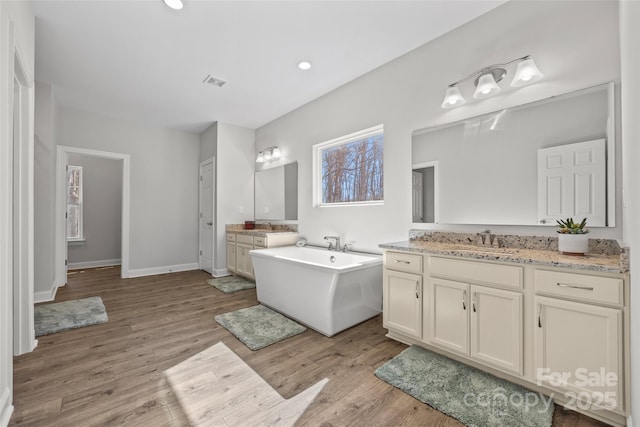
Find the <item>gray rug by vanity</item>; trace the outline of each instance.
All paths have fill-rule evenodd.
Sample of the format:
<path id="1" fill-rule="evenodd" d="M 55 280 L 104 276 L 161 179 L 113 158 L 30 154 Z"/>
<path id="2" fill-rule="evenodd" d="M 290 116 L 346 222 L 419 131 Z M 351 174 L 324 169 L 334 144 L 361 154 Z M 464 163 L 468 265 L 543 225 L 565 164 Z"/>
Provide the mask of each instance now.
<path id="1" fill-rule="evenodd" d="M 208 284 L 213 286 L 224 293 L 232 293 L 243 290 L 256 288 L 255 282 L 238 276 L 228 276 L 223 278 L 210 279 L 206 281 Z"/>
<path id="2" fill-rule="evenodd" d="M 56 303 L 38 305 L 34 306 L 35 336 L 41 336 L 51 334 L 58 332 L 97 324 L 106 322 L 108 318 L 105 307 L 100 297 L 91 297 L 82 299 L 73 300 Z"/>
<path id="3" fill-rule="evenodd" d="M 252 350 L 258 350 L 306 331 L 305 327 L 270 309 L 261 305 L 257 305 L 251 307 L 215 316 L 215 320 L 229 331 L 249 348 Z"/>
<path id="4" fill-rule="evenodd" d="M 374 374 L 379 378 L 438 410 L 455 418 L 467 426 L 508 426 L 549 427 L 552 423 L 554 406 L 550 398 L 479 370 L 424 349 L 418 346 L 411 346 L 394 358 L 377 369 Z"/>

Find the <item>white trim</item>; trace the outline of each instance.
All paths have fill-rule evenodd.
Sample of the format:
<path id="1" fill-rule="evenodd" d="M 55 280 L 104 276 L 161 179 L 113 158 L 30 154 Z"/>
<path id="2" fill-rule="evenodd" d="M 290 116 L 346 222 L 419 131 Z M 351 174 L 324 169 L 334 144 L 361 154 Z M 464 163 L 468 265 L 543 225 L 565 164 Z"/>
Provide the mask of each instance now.
<path id="1" fill-rule="evenodd" d="M 51 290 L 47 291 L 43 291 L 37 292 L 34 293 L 34 303 L 50 302 L 55 300 L 55 297 L 59 286 L 54 283 L 51 287 Z"/>
<path id="2" fill-rule="evenodd" d="M 58 145 L 57 150 L 57 167 L 56 174 L 57 178 L 56 197 L 56 254 L 55 258 L 56 272 L 56 283 L 66 284 L 66 268 L 65 263 L 67 251 L 67 242 L 65 230 L 66 224 L 65 218 L 66 206 L 66 167 L 68 154 L 77 154 L 110 159 L 122 160 L 122 214 L 121 237 L 121 278 L 131 278 L 129 268 L 130 244 L 130 155 L 125 154 Z"/>
<path id="3" fill-rule="evenodd" d="M 372 136 L 380 134 L 384 135 L 384 125 L 380 124 L 375 126 L 365 129 L 327 141 L 313 145 L 312 148 L 312 193 L 314 207 L 330 207 L 382 205 L 384 204 L 384 200 L 377 200 L 334 203 L 322 203 L 322 180 L 319 176 L 322 170 L 322 150 L 336 146 L 360 140 Z"/>
<path id="4" fill-rule="evenodd" d="M 11 404 L 9 397 L 11 393 L 10 388 L 5 388 L 2 393 L 0 400 L 0 426 L 4 426 L 8 425 L 11 416 L 14 408 Z"/>
<path id="5" fill-rule="evenodd" d="M 222 268 L 224 269 L 214 269 L 213 272 L 212 276 L 215 278 L 225 277 L 228 276 L 232 275 L 230 271 L 226 268 Z"/>
<path id="6" fill-rule="evenodd" d="M 185 264 L 166 266 L 157 267 L 138 269 L 133 269 L 129 270 L 129 277 L 131 278 L 147 276 L 163 274 L 186 271 L 199 270 L 199 263 L 189 263 Z"/>
<path id="7" fill-rule="evenodd" d="M 101 260 L 82 262 L 69 263 L 67 266 L 68 270 L 77 269 L 84 269 L 111 266 L 121 265 L 121 259 L 111 259 L 109 260 Z"/>
<path id="8" fill-rule="evenodd" d="M 632 417 L 630 414 L 627 419 L 627 427 L 633 427 Z"/>
<path id="9" fill-rule="evenodd" d="M 14 235 L 13 248 L 14 269 L 13 274 L 13 355 L 19 355 L 32 351 L 35 334 L 33 314 L 34 274 L 34 110 L 35 100 L 34 87 L 30 71 L 23 58 L 15 32 L 13 22 L 10 22 L 9 64 L 10 90 L 8 100 L 10 128 L 14 130 L 10 136 L 10 143 L 14 146 L 11 160 L 13 164 L 12 171 L 13 178 L 12 185 L 14 197 L 12 209 L 16 219 L 13 224 Z M 15 117 L 16 104 L 18 109 L 18 129 L 14 129 Z M 14 87 L 18 85 L 17 99 L 14 98 Z"/>

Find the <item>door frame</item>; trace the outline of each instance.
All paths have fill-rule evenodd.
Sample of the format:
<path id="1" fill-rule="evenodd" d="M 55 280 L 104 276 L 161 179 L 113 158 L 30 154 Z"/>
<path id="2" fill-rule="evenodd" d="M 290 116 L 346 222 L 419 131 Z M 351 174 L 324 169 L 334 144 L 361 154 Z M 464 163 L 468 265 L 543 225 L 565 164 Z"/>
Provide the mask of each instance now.
<path id="1" fill-rule="evenodd" d="M 213 254 L 211 269 L 212 277 L 215 266 L 216 233 L 215 232 L 216 226 L 215 203 L 216 203 L 215 194 L 216 182 L 215 157 L 212 157 L 199 163 L 199 176 L 200 178 L 198 182 L 199 214 L 199 229 L 198 233 L 199 239 L 199 268 L 203 270 L 203 261 L 202 257 L 203 245 L 203 235 L 202 198 L 202 179 L 201 181 L 203 167 L 211 163 L 212 165 L 212 188 L 214 193 L 212 199 L 213 204 L 212 209 L 213 222 L 212 229 L 212 256 Z"/>
<path id="2" fill-rule="evenodd" d="M 34 83 L 30 78 L 30 73 L 16 43 L 14 50 L 14 57 L 11 93 L 12 111 L 11 117 L 13 133 L 12 139 L 13 151 L 12 157 L 13 165 L 13 228 L 14 232 L 13 249 L 13 354 L 18 355 L 32 351 L 37 345 L 34 324 L 34 126 Z"/>
<path id="3" fill-rule="evenodd" d="M 79 154 L 108 159 L 122 160 L 122 214 L 121 237 L 121 278 L 128 278 L 130 265 L 130 155 L 82 148 L 58 145 L 56 163 L 56 195 L 55 266 L 56 287 L 65 286 L 67 278 L 66 202 L 66 169 L 69 154 Z"/>

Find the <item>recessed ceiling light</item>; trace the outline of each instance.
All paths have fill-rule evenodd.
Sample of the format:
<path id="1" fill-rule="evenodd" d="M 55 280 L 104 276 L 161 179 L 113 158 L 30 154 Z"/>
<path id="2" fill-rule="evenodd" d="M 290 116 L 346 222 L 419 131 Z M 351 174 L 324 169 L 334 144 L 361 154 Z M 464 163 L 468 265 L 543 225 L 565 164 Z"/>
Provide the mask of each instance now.
<path id="1" fill-rule="evenodd" d="M 311 69 L 311 63 L 308 61 L 300 61 L 297 65 L 297 67 L 301 70 L 306 71 L 310 69 Z"/>
<path id="2" fill-rule="evenodd" d="M 163 1 L 165 4 L 166 5 L 172 9 L 177 10 L 179 10 L 183 8 L 183 4 L 182 0 L 163 0 Z"/>

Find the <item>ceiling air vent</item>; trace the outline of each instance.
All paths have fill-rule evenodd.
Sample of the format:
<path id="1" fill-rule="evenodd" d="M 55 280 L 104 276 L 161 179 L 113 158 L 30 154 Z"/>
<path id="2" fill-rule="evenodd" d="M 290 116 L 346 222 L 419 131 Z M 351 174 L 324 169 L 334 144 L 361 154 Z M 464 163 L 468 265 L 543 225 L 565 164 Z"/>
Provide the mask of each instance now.
<path id="1" fill-rule="evenodd" d="M 214 85 L 220 87 L 224 86 L 227 82 L 223 80 L 217 78 L 211 75 L 209 75 L 204 79 L 203 83 Z"/>

